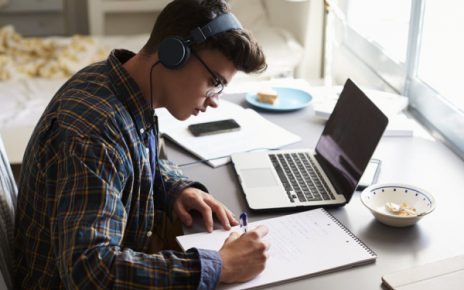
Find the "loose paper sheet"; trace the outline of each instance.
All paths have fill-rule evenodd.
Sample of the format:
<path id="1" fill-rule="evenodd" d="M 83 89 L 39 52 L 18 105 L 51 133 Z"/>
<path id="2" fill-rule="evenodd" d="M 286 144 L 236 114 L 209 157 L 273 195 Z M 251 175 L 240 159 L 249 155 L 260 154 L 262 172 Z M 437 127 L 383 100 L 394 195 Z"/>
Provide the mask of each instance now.
<path id="1" fill-rule="evenodd" d="M 237 105 L 227 101 L 221 100 L 217 109 L 209 109 L 208 112 L 190 118 L 184 121 L 178 121 L 165 110 L 157 110 L 161 132 L 190 152 L 202 159 L 208 159 L 226 156 L 223 158 L 211 160 L 207 163 L 214 167 L 225 164 L 230 161 L 229 155 L 235 153 L 256 150 L 274 149 L 300 141 L 300 137 L 276 125 L 262 117 L 255 111 L 251 109 L 244 109 Z M 193 136 L 187 129 L 188 125 L 198 123 L 228 119 L 230 118 L 235 119 L 242 129 L 236 131 L 198 137 Z"/>

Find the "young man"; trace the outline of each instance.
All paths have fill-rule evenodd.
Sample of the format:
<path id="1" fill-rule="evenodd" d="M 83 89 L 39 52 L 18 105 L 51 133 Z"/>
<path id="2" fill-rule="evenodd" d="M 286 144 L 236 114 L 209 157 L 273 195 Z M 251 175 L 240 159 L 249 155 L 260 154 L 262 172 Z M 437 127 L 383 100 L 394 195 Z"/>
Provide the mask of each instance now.
<path id="1" fill-rule="evenodd" d="M 202 214 L 207 231 L 212 231 L 214 213 L 226 230 L 237 223 L 235 217 L 225 206 L 207 193 L 204 185 L 189 180 L 170 164 L 157 158 L 157 123 L 153 108 L 164 107 L 180 121 L 216 105 L 216 98 L 238 70 L 249 72 L 265 69 L 264 55 L 250 35 L 235 24 L 221 32 L 208 36 L 203 40 L 184 43 L 191 52 L 181 65 L 174 67 L 169 63 L 170 47 L 161 54 L 164 41 L 172 36 L 187 40 L 195 28 L 202 27 L 228 12 L 228 4 L 220 0 L 174 0 L 161 12 L 145 47 L 137 54 L 122 50 L 114 50 L 107 60 L 90 66 L 77 73 L 57 92 L 41 118 L 29 143 L 22 166 L 16 218 L 15 244 L 16 260 L 16 286 L 22 288 L 50 288 L 97 289 L 121 288 L 206 289 L 215 288 L 218 282 L 230 283 L 250 280 L 264 269 L 269 245 L 260 239 L 268 232 L 262 226 L 243 235 L 232 233 L 219 252 L 192 248 L 185 253 L 166 250 L 153 254 L 148 253 L 152 239 L 164 224 L 160 216 L 175 214 L 187 226 L 193 222 L 189 210 L 197 210 Z"/>

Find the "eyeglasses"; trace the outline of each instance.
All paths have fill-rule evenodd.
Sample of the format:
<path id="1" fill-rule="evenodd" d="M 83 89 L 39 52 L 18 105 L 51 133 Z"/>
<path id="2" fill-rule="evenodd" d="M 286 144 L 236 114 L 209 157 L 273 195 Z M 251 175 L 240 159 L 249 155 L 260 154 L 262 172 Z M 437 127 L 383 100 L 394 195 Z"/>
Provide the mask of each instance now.
<path id="1" fill-rule="evenodd" d="M 210 98 L 214 98 L 219 96 L 222 92 L 224 88 L 224 84 L 220 79 L 208 66 L 200 57 L 196 52 L 192 50 L 192 55 L 196 57 L 198 60 L 210 74 L 213 80 L 213 84 L 214 86 L 207 91 L 206 96 L 206 97 Z"/>

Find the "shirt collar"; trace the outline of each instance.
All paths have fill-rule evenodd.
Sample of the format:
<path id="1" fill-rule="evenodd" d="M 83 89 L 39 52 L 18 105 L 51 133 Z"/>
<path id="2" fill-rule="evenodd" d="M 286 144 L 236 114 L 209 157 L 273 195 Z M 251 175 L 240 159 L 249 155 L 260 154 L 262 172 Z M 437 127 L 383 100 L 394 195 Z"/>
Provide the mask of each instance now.
<path id="1" fill-rule="evenodd" d="M 127 50 L 118 49 L 111 52 L 107 60 L 108 65 L 111 67 L 110 76 L 112 84 L 115 89 L 117 97 L 123 102 L 131 115 L 133 119 L 138 133 L 142 136 L 144 136 L 146 132 L 154 126 L 154 111 L 144 97 L 139 87 L 135 81 L 123 67 L 122 65 L 136 54 Z"/>

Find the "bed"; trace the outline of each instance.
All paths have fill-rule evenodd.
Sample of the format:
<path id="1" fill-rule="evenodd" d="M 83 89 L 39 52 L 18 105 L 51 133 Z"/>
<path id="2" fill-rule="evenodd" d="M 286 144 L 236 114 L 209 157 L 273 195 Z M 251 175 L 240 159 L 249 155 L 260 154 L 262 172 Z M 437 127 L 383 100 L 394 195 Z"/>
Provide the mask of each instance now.
<path id="1" fill-rule="evenodd" d="M 81 68 L 91 63 L 105 58 L 112 48 L 123 47 L 137 52 L 147 39 L 148 35 L 100 37 L 57 37 L 26 39 L 28 38 L 18 39 L 18 35 L 12 27 L 2 27 L 0 31 L 0 134 L 4 141 L 7 153 L 11 163 L 21 163 L 24 151 L 30 136 L 42 113 L 54 94 L 69 77 Z M 5 41 L 6 37 L 16 38 L 12 49 L 12 44 Z M 46 50 L 54 50 L 56 55 L 52 57 Z M 5 46 L 9 46 L 9 51 L 5 52 Z M 17 53 L 22 56 L 13 56 Z M 29 50 L 26 46 L 32 46 Z M 39 53 L 42 57 L 36 57 Z M 80 42 L 80 46 L 76 43 Z"/>

